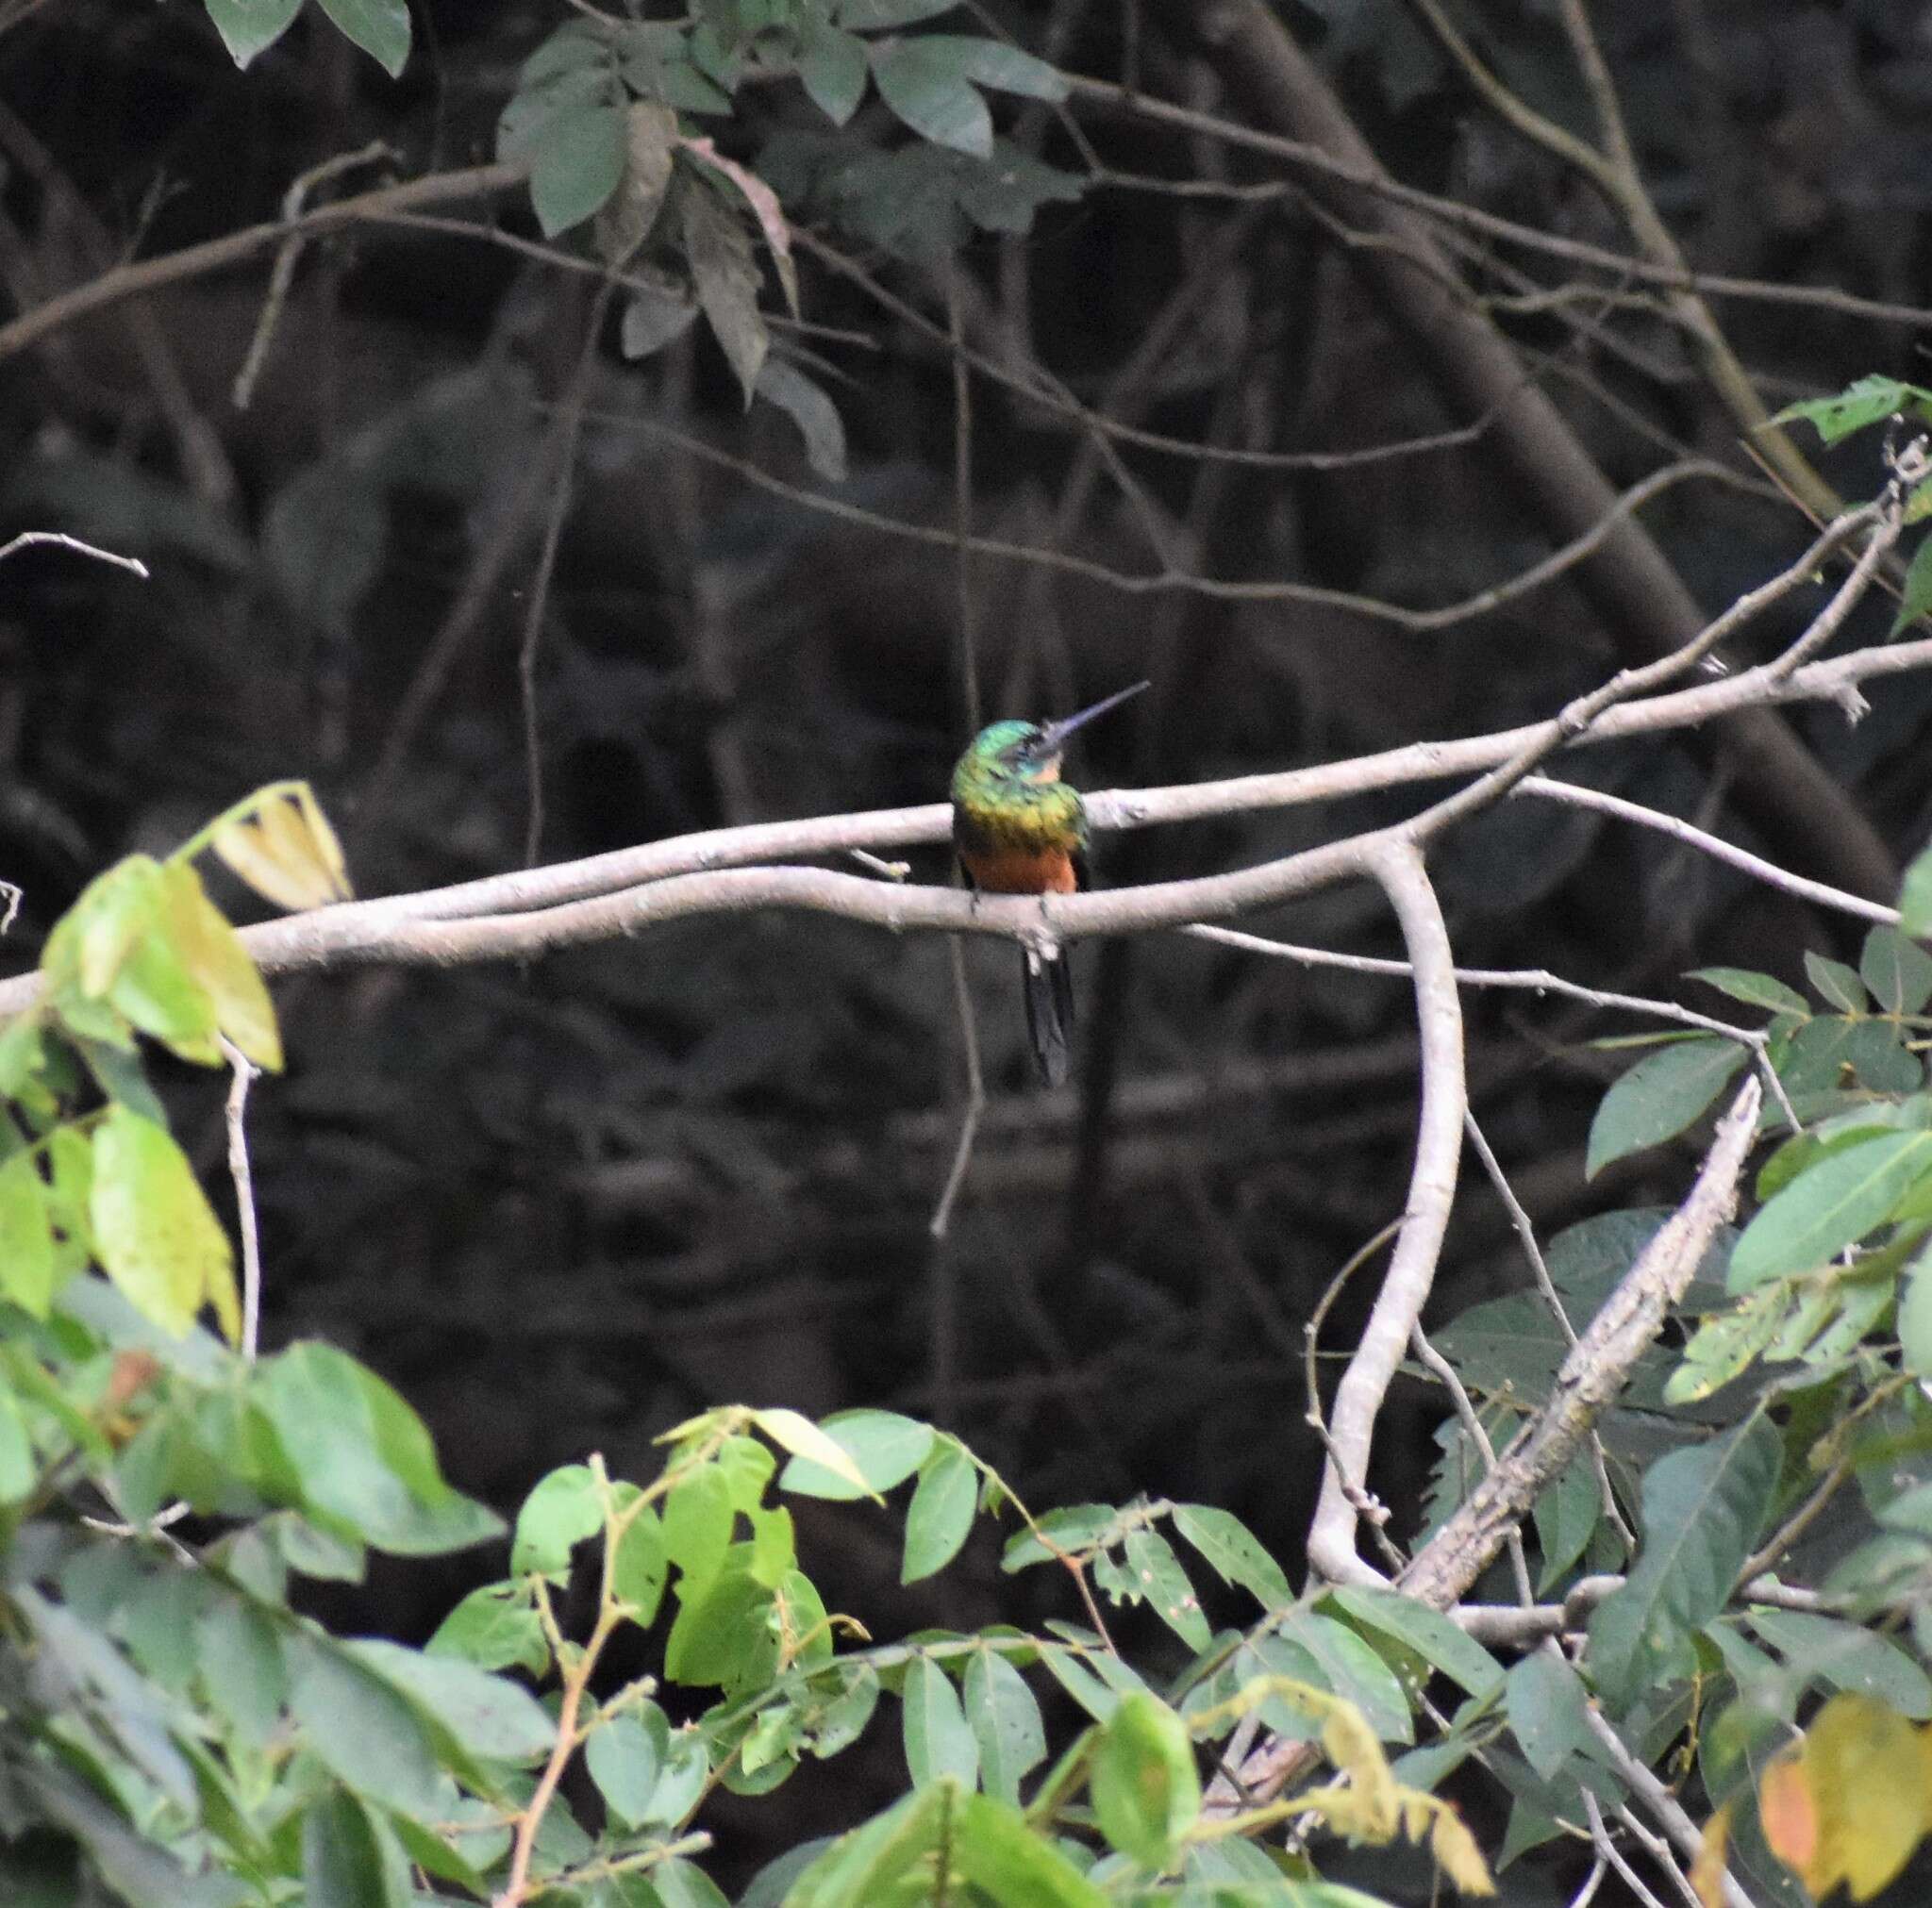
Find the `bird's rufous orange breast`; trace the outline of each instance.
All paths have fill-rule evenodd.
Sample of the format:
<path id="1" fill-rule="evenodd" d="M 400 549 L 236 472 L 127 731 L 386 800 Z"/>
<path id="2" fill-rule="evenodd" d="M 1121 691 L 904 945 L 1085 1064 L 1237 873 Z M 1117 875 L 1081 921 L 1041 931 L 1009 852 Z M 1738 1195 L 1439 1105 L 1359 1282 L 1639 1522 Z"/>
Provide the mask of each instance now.
<path id="1" fill-rule="evenodd" d="M 961 854 L 976 887 L 987 892 L 1023 894 L 1071 893 L 1077 891 L 1078 882 L 1073 857 L 1063 850 L 1038 850 L 1022 847 L 1004 847 Z"/>

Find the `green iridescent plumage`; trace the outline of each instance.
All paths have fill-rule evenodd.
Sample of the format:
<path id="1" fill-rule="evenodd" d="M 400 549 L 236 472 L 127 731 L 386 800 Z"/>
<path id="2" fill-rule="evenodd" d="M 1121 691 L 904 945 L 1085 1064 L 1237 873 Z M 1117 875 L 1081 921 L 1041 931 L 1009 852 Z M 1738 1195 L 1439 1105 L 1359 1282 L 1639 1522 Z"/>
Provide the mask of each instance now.
<path id="1" fill-rule="evenodd" d="M 1059 779 L 1060 760 L 1069 737 L 1086 722 L 1149 686 L 1143 681 L 1070 717 L 1045 725 L 1016 720 L 1000 721 L 981 730 L 956 764 L 951 785 L 955 839 L 961 864 L 975 886 L 999 894 L 1072 893 L 1082 882 L 1089 826 L 1079 792 Z M 1061 1086 L 1068 1074 L 1074 1005 L 1068 961 L 1057 946 L 1023 949 L 1023 979 L 1030 1043 L 1041 1078 L 1050 1086 Z"/>
<path id="2" fill-rule="evenodd" d="M 1058 766 L 1058 756 L 1044 762 L 1032 758 L 1027 746 L 1043 739 L 1045 733 L 1037 723 L 1005 720 L 982 730 L 959 759 L 951 783 L 956 841 L 969 857 L 975 854 L 1081 854 L 1087 845 L 1087 822 L 1079 792 L 1059 779 L 1041 779 L 1041 771 Z"/>

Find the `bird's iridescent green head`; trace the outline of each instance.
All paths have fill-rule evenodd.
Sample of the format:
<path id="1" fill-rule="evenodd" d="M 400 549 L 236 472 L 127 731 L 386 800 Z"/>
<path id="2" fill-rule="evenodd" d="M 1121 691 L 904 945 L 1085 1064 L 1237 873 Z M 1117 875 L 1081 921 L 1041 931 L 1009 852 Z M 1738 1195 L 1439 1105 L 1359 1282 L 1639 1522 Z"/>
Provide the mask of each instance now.
<path id="1" fill-rule="evenodd" d="M 1039 781 L 1057 778 L 1061 752 L 1047 750 L 1048 731 L 1038 723 L 1020 720 L 1005 720 L 989 725 L 977 734 L 960 759 L 959 770 L 982 778 Z"/>
<path id="2" fill-rule="evenodd" d="M 954 775 L 956 790 L 962 781 L 981 788 L 990 783 L 1056 783 L 1068 738 L 1081 726 L 1150 686 L 1143 680 L 1058 722 L 1043 724 L 1019 720 L 999 721 L 982 729 L 959 759 Z"/>

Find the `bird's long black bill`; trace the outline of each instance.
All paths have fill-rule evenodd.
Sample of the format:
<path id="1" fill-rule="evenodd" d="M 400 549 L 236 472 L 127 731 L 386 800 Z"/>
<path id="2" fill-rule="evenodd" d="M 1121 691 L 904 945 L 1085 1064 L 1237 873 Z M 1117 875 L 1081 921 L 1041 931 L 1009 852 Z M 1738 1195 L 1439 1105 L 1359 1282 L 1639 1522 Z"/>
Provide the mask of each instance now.
<path id="1" fill-rule="evenodd" d="M 1067 718 L 1044 726 L 1041 741 L 1043 753 L 1057 752 L 1070 735 L 1087 723 L 1152 686 L 1149 680 L 1141 680 Z"/>
<path id="2" fill-rule="evenodd" d="M 1023 980 L 1030 1042 L 1041 1078 L 1047 1087 L 1061 1087 L 1069 1077 L 1074 1020 L 1074 1002 L 1069 964 L 1063 954 L 1044 957 L 1030 950 L 1022 950 Z"/>

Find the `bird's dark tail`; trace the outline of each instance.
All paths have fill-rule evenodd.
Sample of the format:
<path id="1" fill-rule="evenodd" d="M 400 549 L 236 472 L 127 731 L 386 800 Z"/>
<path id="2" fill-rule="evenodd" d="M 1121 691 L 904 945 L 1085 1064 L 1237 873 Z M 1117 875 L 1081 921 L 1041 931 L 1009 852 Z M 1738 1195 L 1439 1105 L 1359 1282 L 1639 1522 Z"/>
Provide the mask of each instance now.
<path id="1" fill-rule="evenodd" d="M 1030 1042 L 1041 1077 L 1048 1087 L 1063 1086 L 1069 1074 L 1074 1009 L 1070 965 L 1062 952 L 1044 956 L 1029 947 L 1022 951 L 1024 988 Z"/>

